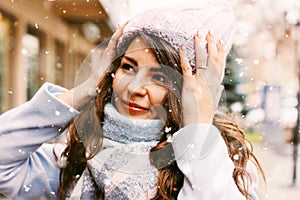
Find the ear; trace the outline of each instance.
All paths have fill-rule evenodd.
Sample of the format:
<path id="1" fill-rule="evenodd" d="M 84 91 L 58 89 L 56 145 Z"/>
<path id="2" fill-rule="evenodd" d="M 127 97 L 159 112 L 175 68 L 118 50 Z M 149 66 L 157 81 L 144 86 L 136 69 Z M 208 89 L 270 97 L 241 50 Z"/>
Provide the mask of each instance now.
<path id="1" fill-rule="evenodd" d="M 216 96 L 215 99 L 214 112 L 218 107 L 218 105 L 222 95 L 223 89 L 224 91 L 224 86 L 222 85 L 220 85 Z"/>

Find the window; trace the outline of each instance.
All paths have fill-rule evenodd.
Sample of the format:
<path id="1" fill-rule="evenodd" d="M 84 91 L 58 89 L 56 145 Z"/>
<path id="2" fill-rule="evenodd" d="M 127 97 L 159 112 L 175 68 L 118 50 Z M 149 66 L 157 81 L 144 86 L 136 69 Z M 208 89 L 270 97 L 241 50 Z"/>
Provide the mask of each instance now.
<path id="1" fill-rule="evenodd" d="M 5 17 L 3 13 L 0 12 L 0 114 L 9 108 L 8 101 L 8 97 L 11 93 L 11 92 L 8 87 L 8 76 L 10 52 L 9 53 L 10 45 L 10 41 L 11 21 L 7 18 Z"/>
<path id="2" fill-rule="evenodd" d="M 58 41 L 56 41 L 55 44 L 55 73 L 54 71 L 55 77 L 55 83 L 59 85 L 63 85 L 65 84 L 64 80 L 65 78 L 65 74 L 64 76 L 66 69 L 66 61 L 65 57 L 66 47 L 65 45 Z"/>
<path id="3" fill-rule="evenodd" d="M 26 77 L 27 83 L 27 99 L 30 99 L 36 92 L 40 86 L 40 77 L 39 60 L 39 56 L 40 44 L 39 39 L 35 36 L 30 34 L 26 34 L 23 36 L 22 43 L 22 53 L 25 57 L 26 63 L 25 61 L 25 65 L 27 73 L 25 79 Z"/>

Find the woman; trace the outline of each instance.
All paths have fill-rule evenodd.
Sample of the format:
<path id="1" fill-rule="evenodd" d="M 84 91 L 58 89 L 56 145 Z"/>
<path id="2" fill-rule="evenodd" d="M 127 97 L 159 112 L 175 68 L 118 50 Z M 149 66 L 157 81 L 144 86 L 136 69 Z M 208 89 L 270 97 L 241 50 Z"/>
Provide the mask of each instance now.
<path id="1" fill-rule="evenodd" d="M 0 191 L 15 198 L 30 199 L 42 198 L 101 199 L 256 199 L 256 174 L 254 164 L 260 168 L 241 130 L 225 115 L 216 111 L 222 88 L 220 84 L 224 74 L 225 58 L 232 44 L 232 26 L 226 26 L 232 23 L 232 14 L 225 2 L 203 4 L 195 8 L 185 8 L 154 10 L 144 12 L 133 19 L 124 27 L 114 34 L 101 60 L 99 69 L 88 80 L 69 91 L 54 85 L 46 83 L 29 102 L 4 114 L 0 118 L 2 126 L 0 130 L 1 140 L 1 152 L 8 152 L 0 158 Z M 68 126 L 68 140 L 66 145 L 56 145 L 45 143 L 64 131 Z M 221 18 L 226 21 L 216 24 Z M 207 40 L 207 48 L 203 42 Z"/>

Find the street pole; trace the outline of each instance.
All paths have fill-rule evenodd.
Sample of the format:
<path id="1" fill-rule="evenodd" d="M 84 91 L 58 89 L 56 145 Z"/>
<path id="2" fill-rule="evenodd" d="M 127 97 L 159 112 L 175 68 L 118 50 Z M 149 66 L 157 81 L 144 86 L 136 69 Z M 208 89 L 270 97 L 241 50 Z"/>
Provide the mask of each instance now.
<path id="1" fill-rule="evenodd" d="M 294 130 L 293 143 L 293 181 L 293 185 L 296 185 L 297 177 L 297 169 L 298 153 L 299 136 L 300 129 L 299 128 L 299 126 L 300 110 L 299 106 L 300 98 L 300 92 L 298 92 L 298 117 L 296 126 Z M 300 85 L 300 80 L 299 83 Z"/>
<path id="2" fill-rule="evenodd" d="M 293 170 L 292 185 L 295 186 L 297 181 L 297 170 L 298 152 L 299 137 L 300 129 L 300 88 L 298 88 L 297 98 L 298 102 L 297 107 L 298 114 L 297 121 L 294 131 L 293 138 Z M 296 69 L 298 76 L 298 87 L 300 87 L 300 65 L 298 57 L 298 38 L 295 38 L 295 55 Z M 300 22 L 297 22 L 294 29 L 296 33 L 297 32 L 297 27 L 300 26 Z M 295 35 L 294 33 L 295 37 L 300 37 L 296 34 Z"/>
<path id="3" fill-rule="evenodd" d="M 297 107 L 298 113 L 298 117 L 295 129 L 294 128 L 293 141 L 293 175 L 292 182 L 293 186 L 296 185 L 297 177 L 297 170 L 298 152 L 299 135 L 300 129 L 299 125 L 300 117 L 300 94 L 299 90 L 297 95 L 298 103 L 298 109 Z M 299 69 L 298 71 L 300 71 Z M 299 76 L 298 78 L 300 78 Z"/>

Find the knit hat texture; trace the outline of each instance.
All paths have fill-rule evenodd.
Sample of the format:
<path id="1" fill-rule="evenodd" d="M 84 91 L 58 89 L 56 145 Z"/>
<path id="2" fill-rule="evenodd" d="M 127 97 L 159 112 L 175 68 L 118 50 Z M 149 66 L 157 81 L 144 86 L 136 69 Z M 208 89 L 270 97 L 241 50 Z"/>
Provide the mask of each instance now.
<path id="1" fill-rule="evenodd" d="M 174 48 L 176 52 L 179 52 L 179 48 L 182 44 L 186 47 L 187 53 L 187 57 L 192 67 L 195 68 L 194 35 L 198 33 L 204 41 L 201 46 L 206 49 L 206 45 L 205 38 L 208 32 L 210 31 L 213 37 L 217 40 L 221 40 L 226 53 L 228 54 L 232 46 L 235 30 L 235 18 L 233 10 L 230 4 L 225 0 L 221 1 L 211 1 L 189 5 L 184 5 L 173 7 L 158 8 L 144 11 L 131 19 L 123 31 L 123 33 L 118 42 L 118 47 L 120 48 L 124 45 L 126 40 L 136 35 L 141 32 L 157 36 L 166 42 Z"/>

